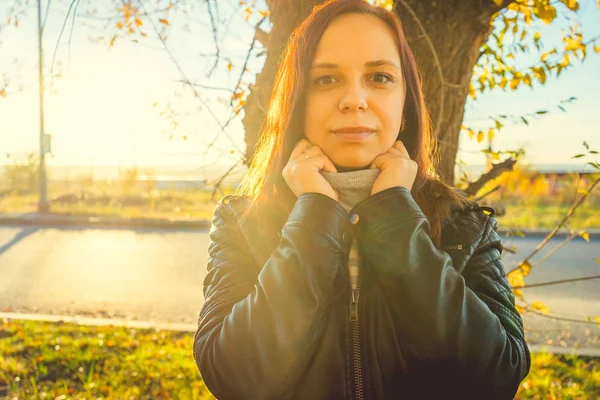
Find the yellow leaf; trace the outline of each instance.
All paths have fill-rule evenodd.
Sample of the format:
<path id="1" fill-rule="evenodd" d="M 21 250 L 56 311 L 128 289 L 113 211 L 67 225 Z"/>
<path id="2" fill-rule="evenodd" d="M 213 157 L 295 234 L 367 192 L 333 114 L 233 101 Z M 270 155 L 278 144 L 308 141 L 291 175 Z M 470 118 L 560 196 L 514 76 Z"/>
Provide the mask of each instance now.
<path id="1" fill-rule="evenodd" d="M 500 83 L 499 82 L 499 86 L 503 89 L 504 89 L 508 81 L 506 76 L 503 76 Z"/>
<path id="2" fill-rule="evenodd" d="M 549 309 L 544 303 L 540 302 L 533 302 L 531 305 L 532 310 L 547 314 L 551 311 Z"/>
<path id="3" fill-rule="evenodd" d="M 520 313 L 518 314 L 523 314 L 523 313 L 525 310 L 525 308 L 521 306 L 517 305 L 515 305 L 516 310 Z"/>
<path id="4" fill-rule="evenodd" d="M 495 4 L 499 7 L 502 5 L 503 0 L 493 0 Z"/>
<path id="5" fill-rule="evenodd" d="M 541 36 L 540 32 L 535 32 L 534 37 L 534 41 L 537 42 L 540 40 Z"/>
<path id="6" fill-rule="evenodd" d="M 169 24 L 168 20 L 164 19 L 159 19 L 159 21 L 160 23 L 168 26 Z"/>
<path id="7" fill-rule="evenodd" d="M 265 17 L 269 15 L 270 15 L 270 11 L 266 10 L 268 11 L 260 11 L 260 15 L 263 17 Z"/>
<path id="8" fill-rule="evenodd" d="M 499 120 L 495 120 L 496 127 L 499 131 L 501 129 L 503 125 L 501 123 Z"/>
<path id="9" fill-rule="evenodd" d="M 525 287 L 524 279 L 523 274 L 520 269 L 518 269 L 506 275 L 509 282 L 513 289 L 517 288 L 521 288 Z"/>
<path id="10" fill-rule="evenodd" d="M 600 53 L 600 47 L 599 47 L 594 44 L 594 50 L 596 53 Z"/>
<path id="11" fill-rule="evenodd" d="M 229 62 L 227 67 L 230 72 L 232 70 L 232 66 L 231 62 Z"/>
<path id="12" fill-rule="evenodd" d="M 588 242 L 589 242 L 589 233 L 585 231 L 580 232 L 579 234 L 582 238 Z"/>
<path id="13" fill-rule="evenodd" d="M 476 91 L 472 83 L 470 85 L 469 92 L 469 96 L 473 99 L 477 98 L 476 97 Z"/>
<path id="14" fill-rule="evenodd" d="M 526 261 L 520 266 L 520 270 L 524 278 L 530 274 L 531 269 L 531 265 L 530 263 Z"/>
<path id="15" fill-rule="evenodd" d="M 475 139 L 474 138 L 475 133 L 472 129 L 468 129 L 468 133 L 471 140 Z"/>
<path id="16" fill-rule="evenodd" d="M 553 48 L 550 52 L 546 52 L 542 54 L 541 59 L 542 62 L 544 62 L 550 54 L 555 54 L 557 52 L 556 48 Z"/>
<path id="17" fill-rule="evenodd" d="M 477 137 L 477 141 L 478 143 L 482 142 L 482 141 L 484 138 L 484 132 L 480 130 L 478 133 Z"/>
<path id="18" fill-rule="evenodd" d="M 252 11 L 248 6 L 244 11 L 244 19 L 247 21 L 250 17 L 252 15 Z"/>
<path id="19" fill-rule="evenodd" d="M 521 80 L 517 78 L 513 78 L 510 82 L 510 88 L 515 91 L 518 86 L 520 81 Z"/>
<path id="20" fill-rule="evenodd" d="M 523 78 L 523 82 L 529 86 L 532 87 L 531 80 L 531 78 L 529 74 L 526 74 Z"/>
<path id="21" fill-rule="evenodd" d="M 516 297 L 523 298 L 523 294 L 522 290 L 518 289 L 514 289 L 513 292 L 514 296 Z"/>
<path id="22" fill-rule="evenodd" d="M 543 67 L 534 67 L 533 66 L 532 71 L 534 75 L 539 81 L 542 85 L 543 84 L 546 82 L 546 75 L 545 71 Z"/>
<path id="23" fill-rule="evenodd" d="M 5 90 L 4 89 L 0 89 L 0 97 L 5 98 L 7 97 L 7 94 Z"/>
<path id="24" fill-rule="evenodd" d="M 578 39 L 571 38 L 567 38 L 564 40 L 566 44 L 565 49 L 565 51 L 573 51 L 578 49 L 582 47 L 582 46 L 585 47 L 582 42 L 582 37 L 578 37 Z"/>
<path id="25" fill-rule="evenodd" d="M 579 9 L 579 5 L 577 1 L 578 0 L 561 0 L 567 7 L 568 9 L 572 11 L 576 11 Z"/>
<path id="26" fill-rule="evenodd" d="M 143 25 L 143 21 L 139 18 L 136 18 L 135 21 L 137 27 L 139 27 Z"/>
<path id="27" fill-rule="evenodd" d="M 545 23 L 549 25 L 556 16 L 556 9 L 552 6 L 548 4 L 543 4 L 539 3 L 533 6 L 533 13 Z"/>
<path id="28" fill-rule="evenodd" d="M 488 137 L 489 141 L 492 141 L 493 140 L 495 136 L 495 132 L 493 128 L 490 128 L 488 132 Z"/>
<path id="29" fill-rule="evenodd" d="M 122 29 L 124 25 L 125 24 L 121 21 L 119 21 L 116 26 L 117 26 L 118 29 Z"/>
<path id="30" fill-rule="evenodd" d="M 599 265 L 600 263 L 600 258 L 598 258 L 596 259 L 595 260 Z"/>

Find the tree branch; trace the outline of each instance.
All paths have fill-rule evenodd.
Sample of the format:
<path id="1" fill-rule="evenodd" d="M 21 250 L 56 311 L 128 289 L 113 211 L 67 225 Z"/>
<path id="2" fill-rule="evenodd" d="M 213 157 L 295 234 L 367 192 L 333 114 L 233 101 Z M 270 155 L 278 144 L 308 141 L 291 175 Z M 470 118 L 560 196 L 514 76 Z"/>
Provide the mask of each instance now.
<path id="1" fill-rule="evenodd" d="M 532 257 L 536 255 L 549 241 L 559 230 L 573 214 L 576 210 L 594 189 L 596 185 L 600 182 L 600 177 L 594 181 L 589 190 L 579 199 L 569 211 L 560 223 L 547 236 L 532 252 L 531 254 L 516 267 L 507 273 L 507 275 L 521 268 L 524 264 L 528 264 Z"/>
<path id="2" fill-rule="evenodd" d="M 498 177 L 504 172 L 512 170 L 517 160 L 511 157 L 500 163 L 494 164 L 491 170 L 481 176 L 477 181 L 471 182 L 467 188 L 465 189 L 465 193 L 473 196 L 488 182 Z"/>
<path id="3" fill-rule="evenodd" d="M 211 116 L 217 123 L 221 129 L 219 133 L 224 131 L 225 127 L 219 120 L 207 103 L 200 97 L 198 93 L 194 87 L 186 76 L 181 66 L 174 57 L 172 53 L 168 47 L 165 40 L 159 31 L 152 19 L 149 20 L 154 30 L 171 60 L 175 65 L 182 77 L 184 82 L 191 88 L 193 92 L 195 97 L 199 99 L 202 104 L 208 111 Z M 237 145 L 234 139 L 226 133 L 226 135 L 230 140 L 233 145 L 239 152 L 243 154 L 243 152 Z M 143 0 L 140 0 L 140 4 L 143 9 L 147 13 Z"/>
<path id="4" fill-rule="evenodd" d="M 216 49 L 216 55 L 215 62 L 208 74 L 209 79 L 217 66 L 220 54 L 220 50 L 218 41 L 217 36 L 217 30 L 211 7 L 210 0 L 206 0 L 207 7 L 211 22 L 212 28 L 213 38 L 215 43 Z"/>
<path id="5" fill-rule="evenodd" d="M 520 289 L 525 289 L 537 287 L 547 286 L 566 283 L 596 279 L 600 279 L 600 275 L 595 275 L 597 276 L 593 276 L 577 278 L 561 280 L 545 282 L 536 284 L 530 284 L 523 287 L 518 288 Z"/>

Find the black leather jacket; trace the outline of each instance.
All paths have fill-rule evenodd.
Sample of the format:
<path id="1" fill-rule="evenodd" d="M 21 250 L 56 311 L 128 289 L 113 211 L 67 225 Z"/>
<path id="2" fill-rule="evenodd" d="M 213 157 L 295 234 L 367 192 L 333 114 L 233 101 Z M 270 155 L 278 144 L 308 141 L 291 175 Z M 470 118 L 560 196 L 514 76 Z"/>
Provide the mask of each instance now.
<path id="1" fill-rule="evenodd" d="M 502 249 L 495 218 L 476 205 L 465 211 L 455 212 L 442 229 L 442 251 L 437 249 L 428 235 L 429 223 L 407 188 L 393 187 L 368 197 L 352 209 L 350 215 L 335 200 L 318 193 L 306 193 L 298 197 L 280 233 L 272 236 L 261 230 L 260 221 L 239 220 L 249 203 L 245 198 L 227 196 L 220 201 L 215 211 L 210 236 L 208 272 L 204 282 L 205 303 L 201 310 L 194 342 L 194 358 L 207 387 L 218 399 L 512 399 L 530 367 L 530 355 L 524 336 L 522 320 L 514 305 L 514 299 L 500 259 Z M 359 302 L 351 304 L 347 259 L 354 234 L 359 236 L 361 263 Z M 358 312 L 357 319 L 350 316 L 355 305 Z"/>

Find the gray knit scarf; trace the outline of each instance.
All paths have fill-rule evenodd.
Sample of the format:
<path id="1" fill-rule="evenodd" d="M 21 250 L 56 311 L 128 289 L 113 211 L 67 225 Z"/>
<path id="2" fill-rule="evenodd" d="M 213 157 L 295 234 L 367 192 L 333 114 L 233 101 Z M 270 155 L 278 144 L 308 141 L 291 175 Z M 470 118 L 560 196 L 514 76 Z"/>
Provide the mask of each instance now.
<path id="1" fill-rule="evenodd" d="M 345 209 L 348 212 L 357 204 L 366 198 L 370 195 L 373 184 L 380 173 L 380 169 L 366 169 L 354 171 L 337 173 L 332 173 L 321 171 L 322 176 L 326 179 L 333 189 L 338 191 L 339 202 Z M 358 277 L 359 273 L 359 256 L 357 239 L 354 238 L 350 251 L 348 263 L 352 289 L 357 290 Z"/>

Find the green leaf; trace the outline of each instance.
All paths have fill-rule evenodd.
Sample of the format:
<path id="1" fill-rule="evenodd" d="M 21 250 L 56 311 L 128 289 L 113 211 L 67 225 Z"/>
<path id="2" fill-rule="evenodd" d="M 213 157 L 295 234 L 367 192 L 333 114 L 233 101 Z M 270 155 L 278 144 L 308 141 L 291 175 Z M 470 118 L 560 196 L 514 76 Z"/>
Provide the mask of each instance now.
<path id="1" fill-rule="evenodd" d="M 502 127 L 503 126 L 499 120 L 495 120 L 495 124 L 497 129 L 500 130 Z"/>
<path id="2" fill-rule="evenodd" d="M 600 171 L 600 164 L 595 162 L 589 162 L 586 164 L 588 164 L 595 168 L 596 170 Z"/>
<path id="3" fill-rule="evenodd" d="M 527 119 L 523 117 L 520 117 L 523 122 L 527 125 L 529 125 Z"/>
<path id="4" fill-rule="evenodd" d="M 539 110 L 541 111 L 537 111 L 536 114 L 542 115 L 547 113 L 549 111 L 545 110 Z"/>
<path id="5" fill-rule="evenodd" d="M 584 140 L 583 145 L 589 152 L 589 146 L 587 142 L 585 141 Z"/>
<path id="6" fill-rule="evenodd" d="M 572 157 L 573 158 L 580 158 L 585 156 L 585 154 L 579 154 Z"/>

